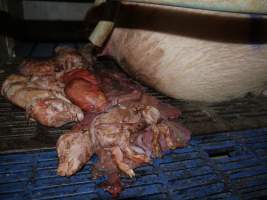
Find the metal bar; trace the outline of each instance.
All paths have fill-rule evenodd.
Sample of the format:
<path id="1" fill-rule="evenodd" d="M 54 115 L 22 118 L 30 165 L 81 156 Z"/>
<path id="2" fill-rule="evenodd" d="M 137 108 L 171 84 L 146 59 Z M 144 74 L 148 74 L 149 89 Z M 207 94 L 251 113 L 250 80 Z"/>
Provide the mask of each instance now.
<path id="1" fill-rule="evenodd" d="M 189 8 L 195 9 L 199 9 L 215 11 L 228 12 L 240 13 L 259 14 L 267 14 L 267 0 L 118 0 L 121 2 L 126 2 L 145 3 L 162 5 L 171 6 Z"/>
<path id="2" fill-rule="evenodd" d="M 89 37 L 89 41 L 96 46 L 101 47 L 112 31 L 113 29 L 114 23 L 111 21 L 105 21 L 101 20 L 103 21 L 99 21 L 93 32 L 91 33 Z"/>

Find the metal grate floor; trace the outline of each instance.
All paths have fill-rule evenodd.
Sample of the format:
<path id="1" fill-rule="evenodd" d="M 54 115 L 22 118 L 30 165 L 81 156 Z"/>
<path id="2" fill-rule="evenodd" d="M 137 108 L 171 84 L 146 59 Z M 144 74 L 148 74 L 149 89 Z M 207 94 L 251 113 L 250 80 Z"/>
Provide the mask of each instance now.
<path id="1" fill-rule="evenodd" d="M 232 131 L 262 128 L 267 127 L 267 98 L 263 97 L 257 97 L 249 96 L 245 98 L 235 100 L 216 104 L 200 104 L 192 102 L 179 101 L 165 96 L 157 92 L 150 88 L 147 88 L 147 92 L 159 98 L 161 101 L 172 104 L 182 110 L 183 115 L 179 120 L 192 131 L 194 135 L 204 134 L 227 131 Z M 64 131 L 69 129 L 72 125 L 72 123 L 60 128 L 50 128 L 44 127 L 37 123 L 27 121 L 23 110 L 13 105 L 1 96 L 0 97 L 0 152 L 10 152 L 37 149 L 44 149 L 54 147 L 57 139 Z M 17 59 L 11 61 L 1 68 L 0 73 L 0 85 L 10 73 L 14 73 L 22 58 L 29 57 L 48 57 L 52 56 L 54 48 L 60 45 L 66 45 L 78 48 L 83 44 L 61 43 L 19 43 L 16 48 Z M 109 65 L 116 65 L 115 61 L 108 59 L 103 59 L 99 62 Z"/>
<path id="2" fill-rule="evenodd" d="M 267 129 L 258 129 L 239 132 L 229 132 L 217 134 L 200 136 L 194 136 L 188 147 L 167 153 L 163 158 L 154 160 L 151 164 L 136 169 L 136 176 L 135 180 L 124 177 L 122 178 L 124 189 L 119 198 L 120 199 L 199 199 L 267 199 Z M 112 197 L 107 193 L 96 186 L 105 179 L 92 180 L 91 166 L 97 159 L 95 158 L 91 161 L 77 174 L 69 178 L 56 176 L 57 159 L 55 150 L 47 150 L 24 153 L 19 153 L 0 155 L 0 199 L 67 199 L 108 199 Z"/>

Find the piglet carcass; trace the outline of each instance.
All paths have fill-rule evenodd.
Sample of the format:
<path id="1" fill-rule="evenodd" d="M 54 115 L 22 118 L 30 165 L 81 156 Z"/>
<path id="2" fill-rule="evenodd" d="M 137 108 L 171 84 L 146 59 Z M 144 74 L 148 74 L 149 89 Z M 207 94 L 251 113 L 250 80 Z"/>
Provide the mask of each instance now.
<path id="1" fill-rule="evenodd" d="M 249 92 L 258 94 L 266 88 L 267 76 L 267 66 L 266 59 L 267 49 L 266 40 L 267 42 L 266 16 L 251 21 L 250 15 L 206 11 L 148 4 L 123 3 L 120 8 L 115 21 L 116 26 L 106 45 L 102 54 L 113 56 L 129 74 L 144 82 L 171 97 L 188 100 L 198 101 L 215 102 L 227 100 L 244 96 Z M 94 14 L 95 9 L 88 13 L 88 17 Z M 95 8 L 100 13 L 101 8 Z"/>
<path id="2" fill-rule="evenodd" d="M 51 58 L 41 59 L 25 59 L 21 64 L 21 66 L 19 70 L 22 75 L 27 76 L 51 76 L 60 75 L 63 73 L 65 73 L 74 69 L 86 68 L 91 66 L 93 62 L 88 62 L 78 51 L 72 48 L 68 47 L 57 47 L 55 50 L 55 56 Z"/>
<path id="3" fill-rule="evenodd" d="M 66 74 L 63 79 L 67 85 L 65 89 L 68 97 L 74 102 L 82 108 L 86 105 L 90 105 L 95 108 L 99 96 L 104 95 L 106 99 L 106 103 L 102 107 L 103 110 L 98 112 L 94 109 L 88 109 L 84 119 L 73 127 L 73 129 L 62 135 L 57 142 L 57 150 L 59 159 L 58 174 L 62 176 L 71 176 L 83 167 L 89 160 L 93 154 L 97 154 L 99 158 L 99 162 L 95 165 L 94 175 L 108 175 L 108 181 L 101 185 L 114 196 L 118 195 L 122 189 L 119 175 L 121 171 L 132 178 L 135 174 L 133 169 L 149 162 L 154 158 L 161 155 L 165 151 L 185 146 L 188 142 L 190 138 L 190 132 L 177 123 L 169 120 L 178 118 L 181 114 L 178 109 L 170 105 L 162 103 L 154 97 L 147 94 L 142 86 L 130 79 L 116 68 L 111 66 L 96 66 L 93 72 L 77 70 Z M 92 87 L 102 91 L 100 95 Z M 86 100 L 87 94 L 90 101 Z M 72 84 L 78 84 L 74 88 Z"/>
<path id="4" fill-rule="evenodd" d="M 131 101 L 140 100 L 142 96 L 142 88 L 128 78 L 122 73 L 118 69 L 114 69 L 110 66 L 106 67 L 102 66 L 100 67 L 96 67 L 94 72 L 83 69 L 75 69 L 63 75 L 63 80 L 66 85 L 65 92 L 67 96 L 74 104 L 78 106 L 83 110 L 89 112 L 101 112 L 113 106 L 124 102 Z"/>
<path id="5" fill-rule="evenodd" d="M 82 69 L 78 70 L 73 70 L 63 75 L 63 81 L 66 83 L 65 92 L 67 96 L 74 104 L 78 106 L 83 110 L 89 112 L 100 112 L 104 110 L 106 106 L 107 102 L 106 96 L 104 94 L 99 85 L 99 82 L 93 73 L 88 71 L 89 70 Z"/>
<path id="6" fill-rule="evenodd" d="M 162 120 L 159 110 L 154 107 L 136 103 L 127 105 L 118 105 L 111 108 L 106 112 L 99 115 L 92 115 L 92 113 L 88 113 L 84 120 L 69 132 L 61 136 L 57 143 L 57 150 L 59 159 L 58 174 L 64 176 L 68 176 L 72 175 L 85 165 L 93 154 L 97 154 L 100 160 L 96 165 L 94 171 L 95 175 L 106 175 L 110 178 L 103 186 L 114 196 L 118 195 L 122 188 L 120 182 L 119 173 L 122 172 L 131 177 L 135 176 L 134 168 L 150 162 L 152 158 L 159 156 L 163 152 L 167 150 L 185 146 L 188 142 L 190 138 L 190 132 L 186 129 L 175 123 Z"/>
<path id="7" fill-rule="evenodd" d="M 1 94 L 4 96 L 14 104 L 26 110 L 26 115 L 38 121 L 42 124 L 48 126 L 54 127 L 58 127 L 70 122 L 77 121 L 81 121 L 83 118 L 83 114 L 82 110 L 78 107 L 72 104 L 65 96 L 63 89 L 64 85 L 58 81 L 55 77 L 47 76 L 49 77 L 39 77 L 35 76 L 31 77 L 27 77 L 20 75 L 12 74 L 5 80 L 2 86 Z"/>
<path id="8" fill-rule="evenodd" d="M 95 112 L 100 112 L 104 110 L 106 103 L 106 98 L 105 96 L 98 86 L 90 83 L 90 82 L 80 79 L 75 79 L 66 85 L 65 92 L 68 97 L 75 105 L 79 106 L 82 110 L 86 111 Z"/>

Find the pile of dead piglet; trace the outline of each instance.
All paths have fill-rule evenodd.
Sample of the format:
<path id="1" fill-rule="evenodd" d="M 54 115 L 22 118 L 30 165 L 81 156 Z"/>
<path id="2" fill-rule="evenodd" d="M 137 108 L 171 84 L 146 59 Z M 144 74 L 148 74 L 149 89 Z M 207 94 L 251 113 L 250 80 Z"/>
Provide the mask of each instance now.
<path id="1" fill-rule="evenodd" d="M 77 50 L 67 47 L 57 47 L 55 51 L 55 56 L 47 59 L 28 59 L 23 61 L 17 74 L 10 75 L 3 84 L 1 94 L 14 104 L 26 110 L 26 113 L 30 120 L 35 120 L 45 126 L 58 127 L 70 122 L 77 122 L 72 129 L 60 136 L 57 143 L 57 149 L 59 161 L 57 173 L 62 176 L 70 176 L 74 174 L 84 166 L 95 153 L 99 158 L 93 170 L 95 177 L 105 175 L 109 177 L 103 187 L 115 197 L 123 190 L 119 176 L 123 173 L 131 177 L 136 176 L 133 169 L 148 163 L 168 150 L 184 147 L 190 141 L 190 132 L 176 121 L 182 113 L 175 107 L 161 102 L 156 98 L 147 94 L 142 86 L 129 78 L 117 68 L 101 64 L 95 65 L 95 58 L 89 54 L 84 55 L 82 50 Z"/>

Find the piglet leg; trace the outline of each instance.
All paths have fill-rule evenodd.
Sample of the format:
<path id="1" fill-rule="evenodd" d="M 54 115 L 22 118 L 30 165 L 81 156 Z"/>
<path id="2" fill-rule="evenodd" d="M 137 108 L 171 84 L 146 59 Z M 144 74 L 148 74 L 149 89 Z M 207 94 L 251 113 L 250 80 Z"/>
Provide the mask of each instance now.
<path id="1" fill-rule="evenodd" d="M 120 148 L 118 147 L 113 147 L 112 150 L 112 156 L 118 168 L 124 172 L 129 176 L 131 177 L 135 176 L 135 174 L 133 170 L 133 169 L 130 168 L 127 164 L 123 162 L 123 154 Z"/>

